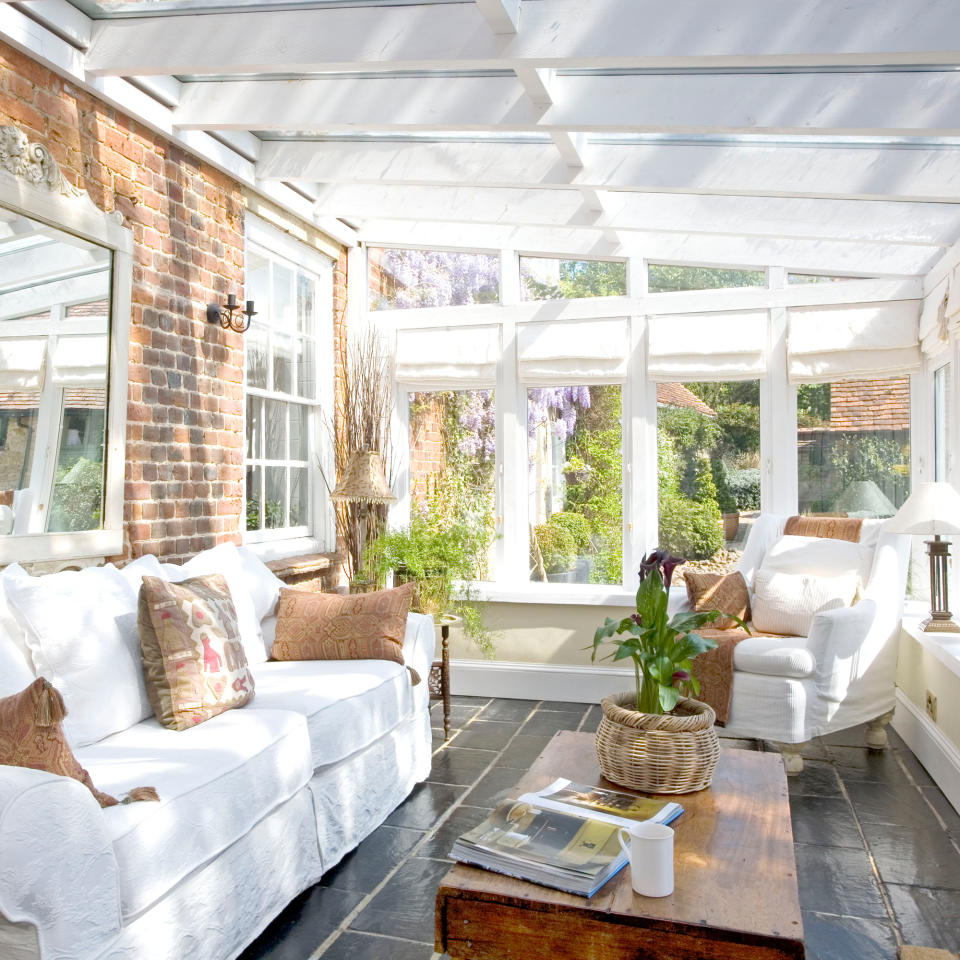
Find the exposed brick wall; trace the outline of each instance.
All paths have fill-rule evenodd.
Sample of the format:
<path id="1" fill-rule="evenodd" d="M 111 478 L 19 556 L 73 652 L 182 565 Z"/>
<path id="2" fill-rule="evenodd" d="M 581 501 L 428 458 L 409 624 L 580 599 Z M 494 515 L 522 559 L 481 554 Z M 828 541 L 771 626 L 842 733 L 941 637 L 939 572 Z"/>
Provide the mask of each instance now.
<path id="1" fill-rule="evenodd" d="M 410 456 L 410 488 L 413 501 L 424 502 L 444 471 L 445 465 L 444 440 L 441 420 L 442 412 L 441 404 L 431 399 L 425 405 L 416 418 L 416 423 L 411 417 Z M 430 394 L 420 394 L 421 399 L 427 398 Z"/>
<path id="2" fill-rule="evenodd" d="M 181 559 L 222 541 L 239 541 L 243 506 L 243 338 L 205 321 L 205 304 L 243 291 L 244 190 L 241 185 L 0 42 L 0 123 L 13 123 L 54 155 L 68 180 L 87 191 L 104 211 L 120 209 L 133 233 L 135 245 L 129 364 L 129 390 L 124 511 L 126 556 L 150 553 Z"/>

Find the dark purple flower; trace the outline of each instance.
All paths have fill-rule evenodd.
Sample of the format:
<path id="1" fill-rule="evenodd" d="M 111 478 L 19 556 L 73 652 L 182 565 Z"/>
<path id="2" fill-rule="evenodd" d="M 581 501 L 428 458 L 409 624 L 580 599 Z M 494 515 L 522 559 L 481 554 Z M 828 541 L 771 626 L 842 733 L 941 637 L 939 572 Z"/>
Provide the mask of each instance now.
<path id="1" fill-rule="evenodd" d="M 654 569 L 659 572 L 666 588 L 669 589 L 674 569 L 679 565 L 685 562 L 685 559 L 671 556 L 667 550 L 659 549 L 652 552 L 642 561 L 639 572 L 639 577 L 642 582 Z"/>
<path id="2" fill-rule="evenodd" d="M 631 615 L 631 619 L 639 626 L 642 626 L 642 618 L 639 613 L 635 613 Z"/>
<path id="3" fill-rule="evenodd" d="M 681 681 L 689 681 L 691 678 L 691 674 L 685 670 L 681 669 L 675 671 L 672 676 L 672 679 L 674 683 Z"/>

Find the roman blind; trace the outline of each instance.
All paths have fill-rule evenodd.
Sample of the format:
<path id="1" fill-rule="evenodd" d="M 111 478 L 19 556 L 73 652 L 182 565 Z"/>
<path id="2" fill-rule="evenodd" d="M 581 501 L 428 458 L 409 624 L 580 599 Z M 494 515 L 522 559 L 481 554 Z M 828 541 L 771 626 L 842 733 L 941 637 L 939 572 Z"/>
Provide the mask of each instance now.
<path id="1" fill-rule="evenodd" d="M 494 386 L 500 349 L 500 331 L 498 326 L 458 326 L 453 327 L 422 329 L 398 329 L 397 334 L 397 345 L 395 357 L 395 376 L 398 382 L 415 385 L 421 389 L 465 389 Z"/>
<path id="2" fill-rule="evenodd" d="M 718 381 L 761 378 L 765 376 L 768 317 L 767 311 L 720 312 L 686 315 L 653 316 L 649 318 L 648 376 L 657 381 L 707 380 Z"/>
<path id="3" fill-rule="evenodd" d="M 56 345 L 53 352 L 52 373 L 53 382 L 59 386 L 72 385 L 94 385 L 107 383 L 108 337 L 101 335 L 86 336 L 61 336 L 57 338 Z"/>
<path id="4" fill-rule="evenodd" d="M 0 390 L 38 390 L 42 388 L 46 346 L 46 338 L 41 339 L 0 339 Z"/>
<path id="5" fill-rule="evenodd" d="M 563 382 L 582 384 L 601 382 L 620 382 L 626 379 L 629 351 L 629 321 L 625 318 L 598 319 L 523 323 L 518 328 L 518 373 L 523 382 L 550 385 Z"/>
<path id="6" fill-rule="evenodd" d="M 918 340 L 919 324 L 922 300 L 908 300 L 875 303 L 832 305 L 789 308 L 788 370 L 791 383 L 880 378 L 907 374 L 919 370 L 921 357 Z"/>

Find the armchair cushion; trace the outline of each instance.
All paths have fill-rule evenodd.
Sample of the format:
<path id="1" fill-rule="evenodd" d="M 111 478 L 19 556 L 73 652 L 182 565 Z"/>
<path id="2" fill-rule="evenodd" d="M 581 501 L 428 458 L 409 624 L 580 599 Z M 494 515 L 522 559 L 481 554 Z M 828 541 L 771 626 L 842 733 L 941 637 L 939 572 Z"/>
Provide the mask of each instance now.
<path id="1" fill-rule="evenodd" d="M 792 574 L 803 574 L 824 577 L 856 575 L 864 584 L 869 576 L 875 548 L 843 540 L 833 540 L 810 536 L 788 535 L 777 538 L 766 551 L 760 569 Z"/>
<path id="2" fill-rule="evenodd" d="M 781 573 L 761 568 L 754 576 L 754 593 L 752 602 L 753 624 L 758 632 L 794 636 L 806 636 L 815 615 L 819 612 L 851 605 L 856 593 L 859 581 L 858 575 L 831 577 Z"/>
<path id="3" fill-rule="evenodd" d="M 742 672 L 772 676 L 792 677 L 800 679 L 812 675 L 816 668 L 816 661 L 804 637 L 761 636 L 751 636 L 741 640 L 736 646 L 733 655 L 734 669 Z"/>

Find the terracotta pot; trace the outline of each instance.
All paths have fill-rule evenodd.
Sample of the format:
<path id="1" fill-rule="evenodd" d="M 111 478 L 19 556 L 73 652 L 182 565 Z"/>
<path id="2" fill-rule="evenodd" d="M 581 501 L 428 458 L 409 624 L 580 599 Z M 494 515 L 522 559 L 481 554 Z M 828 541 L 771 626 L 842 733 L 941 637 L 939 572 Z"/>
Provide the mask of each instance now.
<path id="1" fill-rule="evenodd" d="M 740 522 L 740 516 L 738 512 L 734 513 L 723 514 L 724 537 L 728 541 L 735 539 L 739 530 Z"/>

